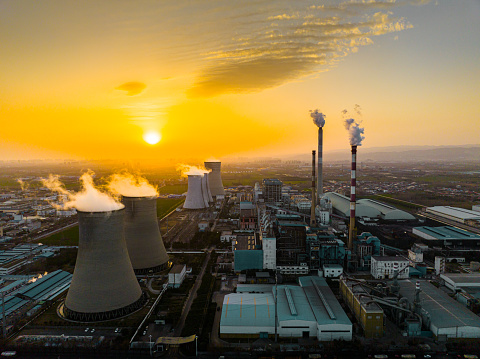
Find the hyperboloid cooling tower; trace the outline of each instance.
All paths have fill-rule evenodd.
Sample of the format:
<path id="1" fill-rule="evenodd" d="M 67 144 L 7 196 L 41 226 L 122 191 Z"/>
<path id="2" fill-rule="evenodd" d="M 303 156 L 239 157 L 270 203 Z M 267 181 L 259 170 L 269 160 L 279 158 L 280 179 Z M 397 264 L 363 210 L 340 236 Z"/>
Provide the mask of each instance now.
<path id="1" fill-rule="evenodd" d="M 86 212 L 78 211 L 79 233 L 79 246 L 75 268 L 72 280 L 64 305 L 64 314 L 67 319 L 86 322 L 109 320 L 127 315 L 142 307 L 146 299 L 142 292 L 132 267 L 128 253 L 124 235 L 124 209 L 105 212 Z"/>
<path id="2" fill-rule="evenodd" d="M 213 196 L 222 195 L 226 194 L 225 193 L 221 177 L 221 162 L 204 162 L 205 168 L 212 170 L 209 174 L 209 184 L 212 197 Z"/>
<path id="3" fill-rule="evenodd" d="M 210 188 L 209 179 L 210 173 L 208 172 L 209 173 L 205 173 L 204 176 L 206 179 L 206 185 L 209 201 L 209 202 L 213 202 L 213 199 Z"/>
<path id="4" fill-rule="evenodd" d="M 207 209 L 209 206 L 209 201 L 210 203 L 208 192 L 208 184 L 207 179 L 208 174 L 206 173 L 205 173 L 202 178 L 202 194 L 204 198 L 205 206 Z"/>
<path id="5" fill-rule="evenodd" d="M 203 175 L 188 175 L 188 189 L 186 199 L 184 203 L 183 208 L 188 209 L 200 209 L 205 208 L 205 201 L 202 190 L 202 179 Z"/>
<path id="6" fill-rule="evenodd" d="M 167 266 L 169 258 L 164 245 L 158 225 L 157 214 L 157 206 L 156 197 L 132 197 L 122 196 L 122 202 L 125 206 L 125 238 L 131 263 L 136 274 L 146 274 L 150 272 L 156 272 L 163 269 Z"/>

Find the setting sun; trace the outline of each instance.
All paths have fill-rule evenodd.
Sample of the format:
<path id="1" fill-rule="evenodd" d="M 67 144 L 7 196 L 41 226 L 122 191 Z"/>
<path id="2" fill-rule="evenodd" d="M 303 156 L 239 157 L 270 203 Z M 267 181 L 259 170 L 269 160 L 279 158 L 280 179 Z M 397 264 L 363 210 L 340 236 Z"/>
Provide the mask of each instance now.
<path id="1" fill-rule="evenodd" d="M 154 145 L 158 143 L 161 139 L 161 135 L 158 132 L 152 131 L 145 133 L 143 136 L 144 141 L 148 143 L 149 144 Z"/>

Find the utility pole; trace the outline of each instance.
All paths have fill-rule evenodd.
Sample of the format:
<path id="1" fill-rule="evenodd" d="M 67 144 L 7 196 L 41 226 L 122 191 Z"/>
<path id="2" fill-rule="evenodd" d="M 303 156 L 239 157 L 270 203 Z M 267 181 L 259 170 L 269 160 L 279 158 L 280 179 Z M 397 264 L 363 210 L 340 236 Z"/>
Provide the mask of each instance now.
<path id="1" fill-rule="evenodd" d="M 278 334 L 277 326 L 278 320 L 278 315 L 277 308 L 278 298 L 277 279 L 277 269 L 275 269 L 275 342 L 277 342 Z"/>

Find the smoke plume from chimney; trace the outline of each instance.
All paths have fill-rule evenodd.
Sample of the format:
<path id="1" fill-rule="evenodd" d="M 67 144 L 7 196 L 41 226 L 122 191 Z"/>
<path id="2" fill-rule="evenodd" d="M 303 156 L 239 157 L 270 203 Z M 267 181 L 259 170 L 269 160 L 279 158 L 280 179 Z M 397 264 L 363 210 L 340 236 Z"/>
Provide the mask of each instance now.
<path id="1" fill-rule="evenodd" d="M 325 124 L 325 118 L 326 116 L 317 109 L 313 110 L 310 110 L 310 116 L 312 117 L 314 124 L 318 127 L 323 127 Z"/>
<path id="2" fill-rule="evenodd" d="M 154 197 L 158 196 L 158 192 L 156 187 L 150 184 L 147 179 L 125 172 L 123 173 L 113 174 L 109 179 L 107 186 L 110 192 L 119 195 L 130 197 Z"/>
<path id="3" fill-rule="evenodd" d="M 176 170 L 181 172 L 181 176 L 183 177 L 187 177 L 189 175 L 198 175 L 202 176 L 206 173 L 212 172 L 204 167 L 199 167 L 190 165 L 182 164 L 178 164 L 176 168 Z"/>
<path id="4" fill-rule="evenodd" d="M 25 182 L 21 179 L 17 179 L 17 181 L 20 185 L 21 187 L 21 191 L 25 191 L 29 188 L 29 184 Z"/>
<path id="5" fill-rule="evenodd" d="M 55 206 L 61 209 L 65 209 L 74 208 L 80 211 L 87 212 L 101 212 L 118 210 L 124 208 L 124 205 L 108 194 L 100 191 L 95 187 L 92 176 L 94 172 L 85 172 L 80 178 L 82 186 L 82 190 L 76 193 L 72 193 L 66 190 L 63 184 L 59 180 L 59 175 L 49 175 L 48 179 L 42 179 L 43 185 L 51 190 L 64 195 L 67 197 L 67 201 L 60 206 Z"/>
<path id="6" fill-rule="evenodd" d="M 344 124 L 345 128 L 349 131 L 349 137 L 350 145 L 353 146 L 362 146 L 362 141 L 366 138 L 363 136 L 364 132 L 364 128 L 359 127 L 359 124 L 352 118 L 344 120 Z"/>

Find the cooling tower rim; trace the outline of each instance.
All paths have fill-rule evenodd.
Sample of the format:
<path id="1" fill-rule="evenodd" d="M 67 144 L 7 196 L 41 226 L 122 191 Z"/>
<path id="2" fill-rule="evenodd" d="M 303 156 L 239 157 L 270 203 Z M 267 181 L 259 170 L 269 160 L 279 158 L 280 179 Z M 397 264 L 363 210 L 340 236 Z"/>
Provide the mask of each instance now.
<path id="1" fill-rule="evenodd" d="M 204 174 L 187 174 L 188 177 L 198 177 L 203 178 L 204 176 Z"/>
<path id="2" fill-rule="evenodd" d="M 77 213 L 83 213 L 89 215 L 107 216 L 111 213 L 113 213 L 123 211 L 125 210 L 125 206 L 124 205 L 120 203 L 123 207 L 115 210 L 103 211 L 84 211 L 76 209 Z"/>
<path id="3" fill-rule="evenodd" d="M 134 200 L 151 199 L 155 199 L 159 197 L 157 195 L 151 196 L 133 196 L 121 195 L 122 199 L 125 198 L 130 200 Z"/>

